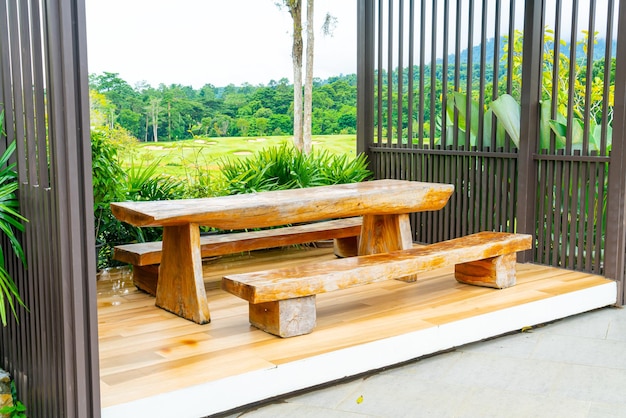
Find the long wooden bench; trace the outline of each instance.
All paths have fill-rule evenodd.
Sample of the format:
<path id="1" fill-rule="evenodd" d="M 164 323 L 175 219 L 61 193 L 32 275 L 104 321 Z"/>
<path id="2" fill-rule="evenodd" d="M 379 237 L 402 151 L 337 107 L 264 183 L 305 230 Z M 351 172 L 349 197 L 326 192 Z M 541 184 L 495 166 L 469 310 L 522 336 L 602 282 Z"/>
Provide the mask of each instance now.
<path id="1" fill-rule="evenodd" d="M 223 289 L 249 302 L 249 319 L 251 324 L 264 331 L 282 337 L 289 337 L 310 333 L 316 325 L 315 295 L 395 278 L 412 277 L 417 273 L 455 264 L 455 277 L 459 282 L 497 288 L 505 288 L 515 285 L 516 252 L 532 248 L 531 235 L 495 232 L 482 232 L 455 239 L 411 249 L 333 260 L 327 262 L 242 274 L 226 275 L 221 282 Z"/>
<path id="2" fill-rule="evenodd" d="M 298 225 L 272 229 L 200 236 L 201 255 L 203 258 L 256 250 L 334 239 L 334 250 L 336 255 L 340 257 L 347 257 L 356 255 L 358 247 L 357 240 L 361 230 L 362 222 L 362 217 L 353 217 Z M 155 296 L 158 279 L 158 270 L 162 255 L 162 241 L 157 242 L 139 243 L 119 245 L 114 247 L 114 259 L 129 264 L 133 266 L 133 280 L 136 287 Z"/>

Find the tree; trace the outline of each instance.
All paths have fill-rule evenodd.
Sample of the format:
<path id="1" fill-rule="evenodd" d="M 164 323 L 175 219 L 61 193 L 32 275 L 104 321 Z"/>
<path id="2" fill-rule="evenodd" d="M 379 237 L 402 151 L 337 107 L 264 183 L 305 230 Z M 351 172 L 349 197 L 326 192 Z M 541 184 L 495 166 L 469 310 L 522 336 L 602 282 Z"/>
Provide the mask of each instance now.
<path id="1" fill-rule="evenodd" d="M 301 0 L 283 0 L 284 5 L 287 7 L 292 18 L 293 25 L 292 26 L 292 57 L 294 84 L 294 112 L 293 135 L 294 146 L 299 150 L 304 150 L 303 127 L 303 111 L 302 80 L 302 62 L 303 50 L 302 27 L 302 4 Z"/>
<path id="2" fill-rule="evenodd" d="M 153 130 L 153 141 L 158 143 L 158 117 L 160 109 L 161 98 L 157 97 L 152 97 L 149 102 L 148 110 L 152 124 Z"/>
<path id="3" fill-rule="evenodd" d="M 312 100 L 313 78 L 314 44 L 314 31 L 313 27 L 314 5 L 313 7 L 314 0 L 307 0 L 307 35 L 306 58 L 306 67 L 304 91 L 304 104 L 303 127 L 303 135 L 302 150 L 307 154 L 311 152 L 312 138 Z"/>
<path id="4" fill-rule="evenodd" d="M 295 147 L 307 154 L 311 151 L 312 119 L 313 74 L 314 52 L 314 0 L 306 0 L 306 28 L 307 32 L 306 45 L 306 63 L 304 89 L 304 101 L 302 94 L 302 57 L 303 51 L 302 28 L 302 0 L 283 0 L 283 4 L 288 8 L 293 22 L 293 30 L 292 57 L 294 76 L 294 121 L 293 126 Z M 324 34 L 332 34 L 337 19 L 327 13 L 323 27 Z M 277 2 L 278 7 L 282 5 Z"/>

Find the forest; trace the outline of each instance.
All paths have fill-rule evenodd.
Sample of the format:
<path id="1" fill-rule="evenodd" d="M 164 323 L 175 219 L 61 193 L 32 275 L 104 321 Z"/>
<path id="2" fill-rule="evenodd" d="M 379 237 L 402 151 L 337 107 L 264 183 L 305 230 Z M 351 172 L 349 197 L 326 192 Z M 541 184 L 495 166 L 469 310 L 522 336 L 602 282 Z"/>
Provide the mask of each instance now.
<path id="1" fill-rule="evenodd" d="M 293 132 L 293 86 L 286 78 L 255 86 L 248 84 L 219 87 L 208 84 L 197 90 L 190 86 L 161 84 L 156 88 L 144 83 L 132 86 L 115 73 L 106 72 L 102 74 L 92 74 L 89 79 L 92 125 L 120 128 L 140 141 L 172 141 L 202 137 L 290 136 Z M 437 62 L 434 68 L 427 64 L 422 68 L 415 66 L 412 71 L 416 98 L 419 96 L 420 77 L 424 78 L 422 87 L 424 92 L 432 92 L 423 96 L 423 115 L 416 110 L 411 121 L 407 120 L 408 112 L 407 92 L 409 72 L 407 67 L 402 71 L 403 99 L 402 137 L 406 138 L 409 133 L 438 141 L 443 131 L 450 128 L 447 123 L 442 123 L 444 112 L 463 111 L 465 92 L 471 91 L 471 101 L 477 101 L 481 80 L 485 80 L 485 103 L 487 107 L 494 96 L 492 89 L 498 88 L 497 97 L 509 92 L 518 103 L 521 84 L 521 71 L 522 33 L 517 31 L 513 43 L 506 38 L 501 39 L 500 65 L 494 69 L 493 60 L 494 40 L 488 40 L 489 59 L 481 72 L 479 63 L 473 63 L 471 70 L 464 62 L 455 70 L 453 56 L 447 66 L 447 77 L 441 62 Z M 332 77 L 325 80 L 313 79 L 312 135 L 356 134 L 357 78 L 355 74 Z M 590 84 L 592 89 L 591 122 L 599 123 L 604 70 L 604 59 L 594 59 L 591 75 L 592 83 L 586 81 L 585 46 L 588 38 L 584 37 L 577 45 L 578 54 L 573 76 L 576 82 L 573 112 L 577 118 L 583 117 L 585 85 Z M 553 57 L 548 47 L 545 54 L 543 96 L 545 104 L 552 100 L 551 69 L 555 60 L 560 61 L 558 82 L 562 92 L 568 89 L 567 81 L 572 76 L 567 55 L 562 50 L 558 57 Z M 379 74 L 385 81 L 379 94 L 382 98 L 382 113 L 387 114 L 387 104 L 397 102 L 399 73 L 396 68 L 389 78 L 384 70 Z M 560 116 L 567 115 L 567 97 L 557 97 L 559 115 L 554 122 L 554 129 L 563 124 Z M 507 91 L 506 58 L 509 48 L 513 54 L 511 90 Z M 597 46 L 593 56 L 603 56 L 606 40 L 593 39 Z M 611 63 L 611 97 L 613 86 L 615 58 Z M 546 43 L 552 42 L 551 32 L 546 30 Z M 391 120 L 396 120 L 398 109 L 393 107 Z M 383 119 L 383 133 L 387 130 L 386 119 Z M 441 99 L 447 94 L 452 98 L 446 101 Z M 445 77 L 448 91 L 443 91 Z M 494 75 L 498 81 L 494 87 Z M 389 83 L 393 89 L 389 95 Z"/>
<path id="2" fill-rule="evenodd" d="M 133 87 L 115 73 L 106 72 L 102 74 L 92 74 L 89 79 L 92 125 L 123 128 L 134 137 L 142 141 L 173 141 L 201 136 L 208 137 L 280 135 L 291 135 L 293 131 L 293 85 L 285 78 L 278 81 L 271 81 L 266 85 L 250 85 L 218 87 L 208 84 L 197 90 L 189 86 L 175 84 L 167 86 L 162 84 L 155 88 L 144 83 Z M 316 79 L 313 88 L 313 119 L 312 134 L 317 135 L 340 134 L 354 134 L 356 130 L 356 75 L 352 74 L 322 80 Z"/>

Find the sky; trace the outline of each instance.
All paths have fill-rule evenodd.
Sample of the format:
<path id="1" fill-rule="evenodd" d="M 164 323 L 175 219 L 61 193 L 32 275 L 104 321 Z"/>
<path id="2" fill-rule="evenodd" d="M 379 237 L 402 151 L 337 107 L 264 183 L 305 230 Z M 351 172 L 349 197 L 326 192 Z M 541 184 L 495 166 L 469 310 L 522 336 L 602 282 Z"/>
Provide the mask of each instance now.
<path id="1" fill-rule="evenodd" d="M 281 10 L 276 5 L 277 0 L 86 0 L 89 74 L 116 73 L 132 86 L 144 81 L 152 86 L 178 84 L 199 88 L 206 84 L 222 87 L 231 84 L 239 86 L 245 83 L 260 85 L 286 78 L 292 82 L 291 45 L 291 17 L 286 9 Z M 333 76 L 356 73 L 356 0 L 315 0 L 315 47 L 314 76 L 323 79 Z M 321 29 L 326 12 L 338 19 L 333 37 L 324 36 Z"/>

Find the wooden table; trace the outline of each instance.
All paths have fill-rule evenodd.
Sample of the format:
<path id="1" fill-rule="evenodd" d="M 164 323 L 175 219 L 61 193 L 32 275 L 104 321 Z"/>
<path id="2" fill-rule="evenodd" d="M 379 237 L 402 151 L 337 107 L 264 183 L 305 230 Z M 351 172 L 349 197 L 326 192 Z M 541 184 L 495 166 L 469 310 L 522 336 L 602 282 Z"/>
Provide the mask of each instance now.
<path id="1" fill-rule="evenodd" d="M 408 214 L 414 212 L 438 210 L 444 207 L 454 189 L 453 185 L 399 180 L 376 180 L 367 182 L 207 198 L 163 201 L 119 202 L 110 204 L 113 214 L 120 220 L 139 227 L 164 227 L 162 257 L 156 299 L 157 306 L 200 324 L 210 322 L 210 314 L 203 281 L 199 226 L 209 226 L 220 229 L 249 229 L 356 216 L 364 216 L 358 251 L 360 255 L 378 253 L 410 248 L 413 244 Z"/>

